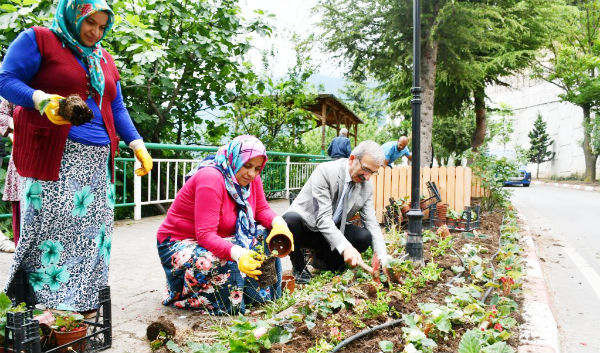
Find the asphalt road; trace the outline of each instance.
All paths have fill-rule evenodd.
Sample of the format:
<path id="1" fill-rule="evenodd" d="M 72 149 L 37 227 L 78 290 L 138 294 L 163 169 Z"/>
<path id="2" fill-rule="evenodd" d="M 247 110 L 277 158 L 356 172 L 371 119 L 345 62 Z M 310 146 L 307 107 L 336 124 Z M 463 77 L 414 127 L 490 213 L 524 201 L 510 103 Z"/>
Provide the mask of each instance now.
<path id="1" fill-rule="evenodd" d="M 600 193 L 533 184 L 529 188 L 512 187 L 514 204 L 525 218 L 535 241 L 551 299 L 551 307 L 559 327 L 562 353 L 600 353 L 600 330 L 598 320 L 600 313 L 600 222 Z"/>

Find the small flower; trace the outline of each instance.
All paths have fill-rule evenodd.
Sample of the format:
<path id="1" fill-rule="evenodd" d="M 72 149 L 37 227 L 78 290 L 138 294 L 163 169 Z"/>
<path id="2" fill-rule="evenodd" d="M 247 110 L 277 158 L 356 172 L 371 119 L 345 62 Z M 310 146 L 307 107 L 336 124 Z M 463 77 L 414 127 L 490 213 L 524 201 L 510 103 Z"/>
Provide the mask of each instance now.
<path id="1" fill-rule="evenodd" d="M 341 341 L 342 337 L 342 333 L 340 331 L 338 327 L 332 327 L 330 330 L 330 337 L 335 340 L 337 341 Z"/>
<path id="2" fill-rule="evenodd" d="M 31 204 L 35 210 L 40 210 L 42 206 L 42 199 L 41 197 L 43 192 L 42 188 L 41 183 L 28 181 L 26 186 L 25 195 L 25 208 L 27 209 Z"/>
<path id="3" fill-rule="evenodd" d="M 204 296 L 200 296 L 196 299 L 198 300 L 200 305 L 202 306 L 206 306 L 210 305 L 210 301 L 205 297 Z"/>
<path id="4" fill-rule="evenodd" d="M 39 269 L 39 270 L 32 272 L 29 273 L 29 281 L 32 286 L 34 291 L 38 291 L 42 289 L 44 285 L 49 283 L 49 279 L 50 279 L 43 269 Z"/>
<path id="5" fill-rule="evenodd" d="M 262 288 L 259 290 L 259 294 L 261 298 L 265 298 L 270 295 L 270 290 L 267 288 Z"/>
<path id="6" fill-rule="evenodd" d="M 494 326 L 494 329 L 499 331 L 502 332 L 503 330 L 503 328 L 501 324 L 500 323 L 496 323 Z"/>
<path id="7" fill-rule="evenodd" d="M 50 265 L 46 270 L 46 274 L 48 275 L 49 279 L 48 283 L 51 291 L 55 291 L 59 289 L 62 283 L 67 283 L 70 277 L 69 271 L 63 266 Z"/>
<path id="8" fill-rule="evenodd" d="M 71 214 L 75 217 L 82 217 L 86 215 L 88 206 L 93 202 L 94 198 L 94 194 L 92 194 L 90 186 L 85 186 L 80 190 L 75 193 L 73 199 L 74 207 Z"/>
<path id="9" fill-rule="evenodd" d="M 47 266 L 51 264 L 56 264 L 60 259 L 60 254 L 64 249 L 60 242 L 56 241 L 49 240 L 45 240 L 39 245 L 39 249 L 43 251 L 42 252 L 41 261 L 42 265 Z"/>
<path id="10" fill-rule="evenodd" d="M 174 269 L 179 269 L 183 267 L 188 261 L 191 258 L 192 252 L 190 248 L 184 248 L 183 250 L 179 251 L 172 255 L 171 259 L 171 263 Z"/>
<path id="11" fill-rule="evenodd" d="M 234 304 L 240 304 L 242 301 L 243 296 L 243 292 L 239 290 L 234 290 L 236 291 L 231 291 L 230 296 L 230 298 L 229 298 L 233 305 Z"/>
<path id="12" fill-rule="evenodd" d="M 506 271 L 512 270 L 512 267 L 511 266 L 507 266 L 506 265 L 505 270 L 508 270 Z"/>
<path id="13" fill-rule="evenodd" d="M 257 327 L 253 332 L 255 338 L 258 339 L 267 333 L 268 331 L 267 327 Z"/>

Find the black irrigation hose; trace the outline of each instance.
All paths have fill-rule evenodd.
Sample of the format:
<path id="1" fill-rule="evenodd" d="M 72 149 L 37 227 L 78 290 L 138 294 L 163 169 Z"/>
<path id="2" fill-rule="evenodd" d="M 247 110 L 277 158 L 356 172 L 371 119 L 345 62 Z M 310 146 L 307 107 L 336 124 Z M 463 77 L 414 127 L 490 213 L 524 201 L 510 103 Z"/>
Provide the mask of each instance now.
<path id="1" fill-rule="evenodd" d="M 391 321 L 362 331 L 344 340 L 335 347 L 330 353 L 334 353 L 339 351 L 339 350 L 352 342 L 356 340 L 372 333 L 377 330 L 389 327 L 395 326 L 403 322 L 403 319 L 396 319 L 398 320 Z"/>

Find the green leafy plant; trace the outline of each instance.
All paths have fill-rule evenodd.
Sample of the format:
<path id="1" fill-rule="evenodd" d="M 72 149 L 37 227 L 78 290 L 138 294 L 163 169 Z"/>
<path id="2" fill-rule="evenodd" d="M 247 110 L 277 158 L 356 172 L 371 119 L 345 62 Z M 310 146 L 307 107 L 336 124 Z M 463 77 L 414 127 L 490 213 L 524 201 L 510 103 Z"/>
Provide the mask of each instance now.
<path id="1" fill-rule="evenodd" d="M 62 332 L 69 332 L 73 331 L 78 330 L 85 327 L 84 318 L 81 314 L 74 312 L 64 312 L 66 313 L 54 314 L 55 318 L 55 323 L 51 326 L 54 330 Z"/>
<path id="2" fill-rule="evenodd" d="M 7 318 L 6 316 L 8 312 L 22 312 L 26 311 L 26 307 L 25 303 L 21 303 L 17 306 L 13 306 L 11 301 L 8 296 L 4 293 L 0 291 L 0 343 L 4 342 L 4 337 Z"/>

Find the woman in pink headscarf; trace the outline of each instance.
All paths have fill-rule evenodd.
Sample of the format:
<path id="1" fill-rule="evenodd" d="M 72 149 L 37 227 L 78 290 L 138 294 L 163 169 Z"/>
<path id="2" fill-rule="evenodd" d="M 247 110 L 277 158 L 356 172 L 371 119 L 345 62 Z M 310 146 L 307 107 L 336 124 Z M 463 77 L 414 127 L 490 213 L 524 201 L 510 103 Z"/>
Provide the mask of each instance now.
<path id="1" fill-rule="evenodd" d="M 178 193 L 164 221 L 158 230 L 157 239 L 158 252 L 167 278 L 167 292 L 162 305 L 198 310 L 214 315 L 244 313 L 247 302 L 261 303 L 275 299 L 281 295 L 281 264 L 277 258 L 278 283 L 272 286 L 260 289 L 255 278 L 260 274 L 260 262 L 253 259 L 254 249 L 259 243 L 259 230 L 257 223 L 268 229 L 277 223 L 287 227 L 282 217 L 277 216 L 266 201 L 260 175 L 267 161 L 266 148 L 255 136 L 244 135 L 237 137 L 219 149 L 214 159 L 203 161 Z"/>

